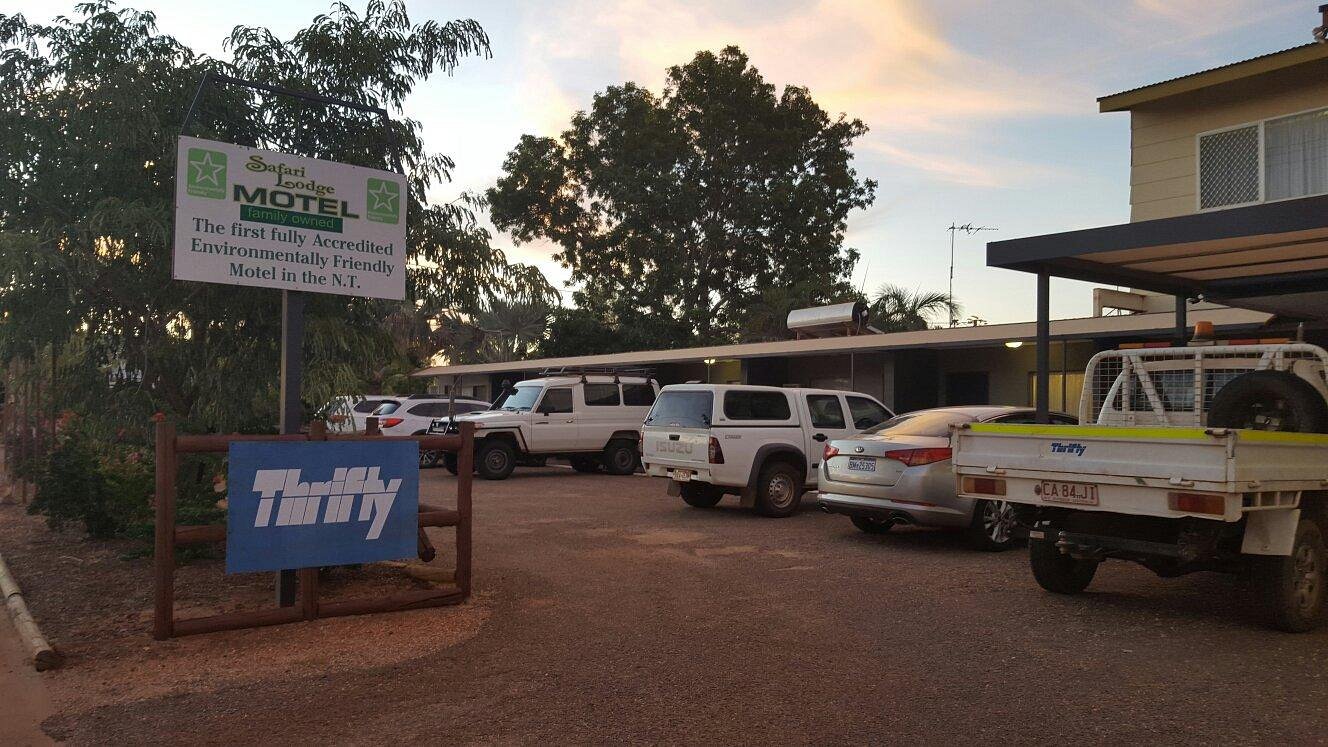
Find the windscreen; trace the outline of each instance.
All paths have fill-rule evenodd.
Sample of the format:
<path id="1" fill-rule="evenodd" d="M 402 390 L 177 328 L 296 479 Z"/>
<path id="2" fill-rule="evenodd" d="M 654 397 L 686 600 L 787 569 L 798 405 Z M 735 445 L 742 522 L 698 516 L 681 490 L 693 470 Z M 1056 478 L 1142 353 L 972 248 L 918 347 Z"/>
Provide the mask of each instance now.
<path id="1" fill-rule="evenodd" d="M 972 422 L 976 419 L 968 414 L 957 411 L 922 411 L 898 415 L 863 432 L 870 434 L 943 437 L 948 436 L 950 425 Z"/>
<path id="2" fill-rule="evenodd" d="M 495 402 L 494 409 L 504 410 L 527 411 L 531 410 L 543 389 L 543 384 L 534 384 L 532 385 L 518 385 Z"/>
<path id="3" fill-rule="evenodd" d="M 662 391 L 644 422 L 649 425 L 692 427 L 708 427 L 711 422 L 711 414 L 713 407 L 713 393 L 709 391 L 684 391 Z"/>

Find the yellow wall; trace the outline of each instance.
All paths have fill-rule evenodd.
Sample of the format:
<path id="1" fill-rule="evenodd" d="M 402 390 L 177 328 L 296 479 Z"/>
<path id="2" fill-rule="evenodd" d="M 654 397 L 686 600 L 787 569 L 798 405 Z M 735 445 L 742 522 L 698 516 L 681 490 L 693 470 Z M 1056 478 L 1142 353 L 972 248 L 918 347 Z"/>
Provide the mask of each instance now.
<path id="1" fill-rule="evenodd" d="M 1131 113 L 1131 220 L 1138 221 L 1197 213 L 1196 137 L 1199 133 L 1328 106 L 1328 60 L 1322 60 L 1137 106 Z"/>
<path id="2" fill-rule="evenodd" d="M 941 353 L 939 370 L 941 398 L 945 397 L 945 374 L 952 372 L 984 371 L 988 373 L 989 391 L 989 404 L 1000 405 L 1030 406 L 1034 404 L 1030 392 L 1030 375 L 1036 371 L 1036 346 L 1030 342 L 1017 349 L 1000 347 L 946 350 Z M 1081 374 L 1096 349 L 1091 343 L 1070 343 L 1066 346 L 1059 342 L 1053 342 L 1050 351 L 1050 369 L 1058 374 L 1062 367 L 1062 351 L 1065 351 L 1064 367 L 1067 372 Z M 1072 414 L 1077 410 L 1077 392 L 1067 390 L 1067 404 Z M 1052 398 L 1053 405 L 1061 405 L 1058 390 Z M 1053 378 L 1053 383 L 1059 387 L 1059 378 Z"/>

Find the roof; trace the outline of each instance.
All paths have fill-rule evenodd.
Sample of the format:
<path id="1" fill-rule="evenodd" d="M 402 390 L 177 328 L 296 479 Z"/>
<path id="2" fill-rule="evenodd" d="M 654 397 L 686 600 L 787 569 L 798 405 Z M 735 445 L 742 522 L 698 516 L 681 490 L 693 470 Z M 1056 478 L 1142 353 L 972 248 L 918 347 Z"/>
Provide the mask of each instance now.
<path id="1" fill-rule="evenodd" d="M 1309 43 L 1159 82 L 1098 98 L 1101 113 L 1128 110 L 1142 104 L 1197 90 L 1328 58 L 1328 44 Z"/>
<path id="2" fill-rule="evenodd" d="M 878 352 L 915 348 L 950 348 L 999 345 L 1007 341 L 1031 341 L 1036 337 L 1035 322 L 956 327 L 907 332 L 698 347 L 670 350 L 656 350 L 496 363 L 433 366 L 414 372 L 415 376 L 461 375 L 535 371 L 550 367 L 580 365 L 619 366 L 740 359 L 776 356 L 795 356 Z M 1060 339 L 1131 336 L 1172 331 L 1174 323 L 1172 315 L 1166 312 L 1134 315 L 1056 320 L 1051 322 L 1051 336 Z M 1259 326 L 1268 320 L 1269 314 L 1226 308 L 1202 312 L 1202 317 L 1220 327 Z"/>
<path id="3" fill-rule="evenodd" d="M 1053 275 L 1225 302 L 1239 301 L 1241 306 L 1308 318 L 1328 318 L 1328 265 L 1328 195 L 1295 199 L 1174 217 L 988 243 L 987 265 L 1032 272 L 1045 268 Z M 1271 298 L 1298 293 L 1319 293 L 1322 297 L 1310 303 L 1282 304 Z"/>

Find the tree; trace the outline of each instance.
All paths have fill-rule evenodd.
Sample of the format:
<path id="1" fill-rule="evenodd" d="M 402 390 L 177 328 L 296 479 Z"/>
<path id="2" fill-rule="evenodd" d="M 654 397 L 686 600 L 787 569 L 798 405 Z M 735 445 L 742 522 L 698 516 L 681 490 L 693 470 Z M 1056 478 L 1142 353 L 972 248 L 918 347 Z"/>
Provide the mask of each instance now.
<path id="1" fill-rule="evenodd" d="M 929 329 L 932 318 L 940 314 L 945 314 L 947 324 L 950 314 L 959 315 L 960 305 L 952 304 L 947 294 L 941 292 L 913 291 L 891 284 L 885 284 L 878 289 L 871 304 L 870 317 L 871 325 L 886 332 L 915 331 Z"/>
<path id="2" fill-rule="evenodd" d="M 532 357 L 545 336 L 554 307 L 545 302 L 516 302 L 497 298 L 475 313 L 467 314 L 452 310 L 440 315 L 437 325 L 438 350 L 452 363 L 478 363 L 516 361 Z"/>
<path id="3" fill-rule="evenodd" d="M 745 303 L 738 338 L 742 342 L 756 342 L 782 340 L 793 337 L 787 326 L 789 313 L 800 308 L 862 300 L 861 295 L 846 282 L 839 282 L 827 287 L 815 286 L 802 281 L 787 285 L 776 285 L 765 288 Z"/>
<path id="4" fill-rule="evenodd" d="M 386 169 L 402 164 L 408 178 L 408 301 L 401 303 L 315 294 L 307 308 L 305 404 L 311 411 L 335 395 L 375 387 L 421 360 L 423 327 L 410 319 L 440 308 L 478 309 L 495 297 L 557 297 L 535 268 L 510 264 L 473 217 L 479 202 L 465 196 L 440 206 L 425 203 L 426 190 L 449 176 L 452 160 L 426 151 L 417 123 L 401 114 L 406 96 L 434 71 L 450 72 L 466 56 L 489 56 L 489 38 L 475 21 L 411 24 L 402 2 L 369 1 L 362 15 L 340 3 L 286 40 L 261 27 L 239 26 L 226 39 L 230 62 L 199 55 L 155 28 L 155 16 L 102 1 L 79 4 L 73 16 L 38 25 L 19 15 L 0 15 L 0 361 L 30 359 L 44 348 L 60 348 L 62 405 L 85 411 L 109 427 L 144 427 L 151 412 L 164 410 L 189 430 L 263 430 L 275 425 L 280 295 L 270 290 L 172 281 L 170 236 L 175 164 L 175 139 L 200 78 L 209 70 L 293 89 L 323 93 L 394 112 L 389 129 L 375 116 L 232 87 L 214 87 L 203 100 L 193 135 Z M 117 362 L 135 375 L 117 381 L 104 372 Z"/>
<path id="5" fill-rule="evenodd" d="M 847 214 L 872 203 L 876 183 L 859 177 L 851 165 L 850 144 L 868 130 L 861 120 L 830 116 L 817 105 L 806 88 L 788 85 L 778 94 L 735 46 L 718 53 L 699 52 L 689 64 L 671 68 L 660 96 L 630 82 L 597 93 L 589 111 L 578 112 L 559 138 L 524 135 L 506 158 L 503 175 L 488 193 L 494 224 L 521 242 L 548 238 L 560 247 L 556 257 L 571 273 L 577 307 L 613 325 L 682 335 L 647 343 L 665 347 L 732 340 L 742 321 L 745 303 L 763 289 L 800 283 L 827 288 L 846 280 L 859 254 L 843 246 Z"/>

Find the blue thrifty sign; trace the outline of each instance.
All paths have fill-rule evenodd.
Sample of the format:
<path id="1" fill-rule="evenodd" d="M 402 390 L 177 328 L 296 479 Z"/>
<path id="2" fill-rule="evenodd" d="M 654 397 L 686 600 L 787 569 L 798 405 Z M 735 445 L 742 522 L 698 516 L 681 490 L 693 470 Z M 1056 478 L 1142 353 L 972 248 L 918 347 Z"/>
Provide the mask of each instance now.
<path id="1" fill-rule="evenodd" d="M 405 558 L 416 554 L 417 543 L 419 481 L 418 446 L 412 442 L 232 442 L 229 450 L 226 573 L 238 573 L 350 564 Z"/>

